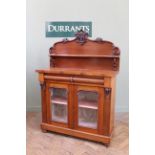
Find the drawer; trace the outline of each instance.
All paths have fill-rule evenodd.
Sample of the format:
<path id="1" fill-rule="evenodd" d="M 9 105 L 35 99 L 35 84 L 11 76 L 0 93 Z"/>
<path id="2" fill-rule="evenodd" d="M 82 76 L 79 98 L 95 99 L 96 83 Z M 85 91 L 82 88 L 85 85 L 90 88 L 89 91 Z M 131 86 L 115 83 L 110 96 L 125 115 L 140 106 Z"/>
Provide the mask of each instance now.
<path id="1" fill-rule="evenodd" d="M 67 76 L 63 76 L 49 75 L 45 75 L 45 79 L 48 80 L 61 81 L 75 83 L 73 82 L 78 83 L 84 83 L 95 84 L 99 84 L 104 85 L 104 78 L 95 78 L 85 77 L 81 77 Z"/>

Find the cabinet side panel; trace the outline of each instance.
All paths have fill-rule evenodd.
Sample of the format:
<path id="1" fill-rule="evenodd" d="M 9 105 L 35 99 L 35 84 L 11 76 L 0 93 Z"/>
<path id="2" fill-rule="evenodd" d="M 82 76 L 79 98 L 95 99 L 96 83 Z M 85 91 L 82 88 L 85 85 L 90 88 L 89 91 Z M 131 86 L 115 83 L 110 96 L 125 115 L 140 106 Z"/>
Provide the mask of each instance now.
<path id="1" fill-rule="evenodd" d="M 42 114 L 42 122 L 46 123 L 47 121 L 47 117 L 46 113 L 47 113 L 46 98 L 46 84 L 44 80 L 44 75 L 43 74 L 39 74 L 39 78 L 41 89 L 41 100 Z"/>
<path id="2" fill-rule="evenodd" d="M 45 122 L 46 124 L 47 120 L 46 114 L 47 112 L 46 103 L 46 99 L 45 95 L 46 97 L 45 92 L 45 88 L 44 87 L 46 86 L 41 86 L 41 97 L 42 111 L 42 122 Z"/>
<path id="3" fill-rule="evenodd" d="M 112 133 L 114 127 L 115 113 L 115 95 L 116 83 L 116 79 L 113 77 L 111 81 L 112 86 L 111 99 L 111 110 L 110 108 L 111 112 L 109 113 L 111 113 L 110 118 L 110 133 Z"/>

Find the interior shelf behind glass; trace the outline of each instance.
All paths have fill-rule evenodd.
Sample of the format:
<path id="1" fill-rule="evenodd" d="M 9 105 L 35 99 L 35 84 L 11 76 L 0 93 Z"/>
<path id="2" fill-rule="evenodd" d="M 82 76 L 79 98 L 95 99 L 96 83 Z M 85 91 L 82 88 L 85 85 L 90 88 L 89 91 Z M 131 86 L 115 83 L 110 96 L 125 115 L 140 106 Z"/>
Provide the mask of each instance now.
<path id="1" fill-rule="evenodd" d="M 56 96 L 52 98 L 51 101 L 53 104 L 58 104 L 67 105 L 67 99 L 62 97 Z"/>
<path id="2" fill-rule="evenodd" d="M 79 102 L 79 107 L 82 108 L 94 109 L 97 110 L 98 109 L 97 104 L 97 102 L 95 101 L 81 100 Z"/>

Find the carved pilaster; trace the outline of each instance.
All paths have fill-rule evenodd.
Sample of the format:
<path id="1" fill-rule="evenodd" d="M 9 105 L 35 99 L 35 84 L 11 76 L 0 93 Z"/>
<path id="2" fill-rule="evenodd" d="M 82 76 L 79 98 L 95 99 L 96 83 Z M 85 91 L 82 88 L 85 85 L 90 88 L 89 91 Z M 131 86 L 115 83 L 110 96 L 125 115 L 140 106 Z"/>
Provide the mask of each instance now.
<path id="1" fill-rule="evenodd" d="M 54 47 L 51 47 L 49 50 L 50 62 L 50 67 L 54 67 L 54 62 L 53 64 L 54 61 L 51 55 L 53 53 Z"/>

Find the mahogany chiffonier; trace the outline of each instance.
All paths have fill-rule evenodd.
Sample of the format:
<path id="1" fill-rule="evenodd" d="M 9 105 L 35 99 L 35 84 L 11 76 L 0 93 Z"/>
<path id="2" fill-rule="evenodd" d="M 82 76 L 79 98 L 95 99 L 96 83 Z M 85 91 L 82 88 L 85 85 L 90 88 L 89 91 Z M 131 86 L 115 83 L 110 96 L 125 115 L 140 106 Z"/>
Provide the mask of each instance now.
<path id="1" fill-rule="evenodd" d="M 41 128 L 43 132 L 50 131 L 70 135 L 76 137 L 99 142 L 109 145 L 111 138 L 114 125 L 115 94 L 115 90 L 116 76 L 118 72 L 119 68 L 120 54 L 119 48 L 114 46 L 112 42 L 103 40 L 99 38 L 95 40 L 88 39 L 88 34 L 80 30 L 76 35 L 75 39 L 71 40 L 66 39 L 60 42 L 55 43 L 53 47 L 51 47 L 49 51 L 50 61 L 50 65 L 49 69 L 37 70 L 41 87 L 42 109 L 42 119 Z"/>

